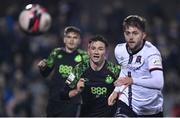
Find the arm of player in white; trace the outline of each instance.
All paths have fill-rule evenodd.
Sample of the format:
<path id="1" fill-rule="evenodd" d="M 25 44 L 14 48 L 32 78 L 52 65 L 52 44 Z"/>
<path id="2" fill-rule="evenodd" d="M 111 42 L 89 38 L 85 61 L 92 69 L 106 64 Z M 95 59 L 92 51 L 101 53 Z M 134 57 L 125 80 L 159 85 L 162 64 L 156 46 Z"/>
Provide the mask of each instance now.
<path id="1" fill-rule="evenodd" d="M 162 65 L 162 60 L 160 54 L 155 54 L 150 56 L 149 55 L 148 62 L 148 67 L 151 74 L 151 77 L 146 77 L 139 79 L 141 78 L 133 78 L 133 83 L 138 85 L 154 89 L 162 89 L 164 85 L 164 79 Z"/>
<path id="2" fill-rule="evenodd" d="M 114 90 L 115 92 L 119 93 L 123 93 L 123 91 L 128 87 L 126 85 L 122 85 L 120 86 L 116 86 Z"/>
<path id="3" fill-rule="evenodd" d="M 141 80 L 138 79 L 140 78 L 133 78 L 133 82 L 134 84 L 150 88 L 155 89 L 162 89 L 164 85 L 164 83 L 163 72 L 160 70 L 155 70 L 151 72 L 151 77 L 147 78 L 141 78 Z"/>
<path id="4" fill-rule="evenodd" d="M 114 91 L 118 93 L 123 93 L 123 91 L 128 87 L 125 85 L 120 85 L 122 86 L 118 85 L 115 85 L 115 87 Z M 121 71 L 119 74 L 119 78 L 117 79 L 120 79 L 120 74 L 121 76 L 122 77 L 126 77 L 126 75 L 124 71 Z M 116 79 L 116 81 L 117 81 L 117 80 Z"/>

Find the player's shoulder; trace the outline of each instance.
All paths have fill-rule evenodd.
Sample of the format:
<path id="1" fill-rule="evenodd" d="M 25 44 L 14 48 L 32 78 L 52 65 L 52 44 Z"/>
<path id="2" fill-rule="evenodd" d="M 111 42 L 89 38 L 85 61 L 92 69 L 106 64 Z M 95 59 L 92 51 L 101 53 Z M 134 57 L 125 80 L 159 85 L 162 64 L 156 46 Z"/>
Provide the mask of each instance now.
<path id="1" fill-rule="evenodd" d="M 82 61 L 75 66 L 76 71 L 78 69 L 82 71 L 85 71 L 88 67 L 89 69 L 90 64 L 89 66 L 89 60 L 84 60 Z"/>
<path id="2" fill-rule="evenodd" d="M 115 56 L 117 56 L 125 53 L 126 51 L 126 43 L 120 43 L 122 44 L 117 44 L 114 50 Z"/>
<path id="3" fill-rule="evenodd" d="M 87 54 L 87 52 L 86 51 L 79 48 L 77 50 L 79 54 Z"/>
<path id="4" fill-rule="evenodd" d="M 121 49 L 126 47 L 126 43 L 119 43 L 121 44 L 117 44 L 115 48 L 116 49 Z"/>
<path id="5" fill-rule="evenodd" d="M 120 65 L 117 64 L 111 61 L 107 61 L 107 69 L 108 69 L 114 73 L 119 73 L 120 69 L 121 69 Z"/>
<path id="6" fill-rule="evenodd" d="M 149 53 L 145 53 L 150 55 L 155 54 L 160 54 L 160 53 L 156 46 L 154 46 L 151 42 L 147 41 L 146 41 L 144 46 L 146 51 L 147 52 Z"/>
<path id="7" fill-rule="evenodd" d="M 108 60 L 106 61 L 108 66 L 117 66 L 119 65 L 109 60 Z"/>
<path id="8" fill-rule="evenodd" d="M 60 47 L 56 47 L 58 48 L 54 48 L 51 53 L 51 54 L 56 55 L 60 54 L 64 49 Z"/>
<path id="9" fill-rule="evenodd" d="M 52 50 L 57 51 L 64 50 L 64 48 L 62 47 L 57 47 Z"/>
<path id="10" fill-rule="evenodd" d="M 78 48 L 77 50 L 78 54 L 80 54 L 83 59 L 84 60 L 88 60 L 89 57 L 87 51 L 83 50 Z"/>

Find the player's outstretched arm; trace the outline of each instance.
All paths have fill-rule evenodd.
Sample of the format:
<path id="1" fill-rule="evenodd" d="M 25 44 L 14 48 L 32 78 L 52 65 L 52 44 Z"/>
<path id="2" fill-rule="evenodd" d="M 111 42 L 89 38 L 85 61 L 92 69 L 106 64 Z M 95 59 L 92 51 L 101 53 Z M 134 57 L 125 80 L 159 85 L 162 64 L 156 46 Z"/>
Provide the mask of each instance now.
<path id="1" fill-rule="evenodd" d="M 127 85 L 128 86 L 130 85 L 133 84 L 133 79 L 130 77 L 121 77 L 117 79 L 114 83 L 115 86 L 120 86 L 125 85 L 127 89 Z"/>
<path id="2" fill-rule="evenodd" d="M 117 99 L 119 94 L 117 92 L 113 91 L 109 97 L 108 100 L 108 105 L 110 106 L 114 105 Z"/>

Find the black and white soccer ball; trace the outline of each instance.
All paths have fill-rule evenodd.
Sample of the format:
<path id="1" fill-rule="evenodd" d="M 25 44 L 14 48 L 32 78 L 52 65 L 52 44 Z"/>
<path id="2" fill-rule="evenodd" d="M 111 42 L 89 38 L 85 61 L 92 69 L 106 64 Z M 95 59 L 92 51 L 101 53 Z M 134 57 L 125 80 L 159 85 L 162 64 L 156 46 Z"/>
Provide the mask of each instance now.
<path id="1" fill-rule="evenodd" d="M 19 25 L 21 29 L 27 33 L 32 34 L 38 34 L 43 33 L 49 30 L 50 26 L 51 26 L 51 22 L 52 20 L 50 15 L 46 9 L 40 5 L 38 4 L 29 4 L 25 7 L 26 8 L 22 10 L 19 16 Z"/>

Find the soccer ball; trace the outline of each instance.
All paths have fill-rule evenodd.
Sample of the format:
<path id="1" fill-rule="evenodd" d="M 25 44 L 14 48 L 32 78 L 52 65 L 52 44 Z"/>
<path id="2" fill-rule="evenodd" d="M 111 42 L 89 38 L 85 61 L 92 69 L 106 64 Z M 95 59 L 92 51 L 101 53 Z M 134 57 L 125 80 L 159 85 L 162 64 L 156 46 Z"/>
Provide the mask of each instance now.
<path id="1" fill-rule="evenodd" d="M 46 9 L 38 4 L 30 4 L 26 6 L 24 10 L 20 13 L 19 18 L 19 25 L 21 29 L 27 33 L 32 34 L 38 34 L 46 32 L 50 28 L 51 24 L 51 17 L 49 13 L 48 13 Z"/>

